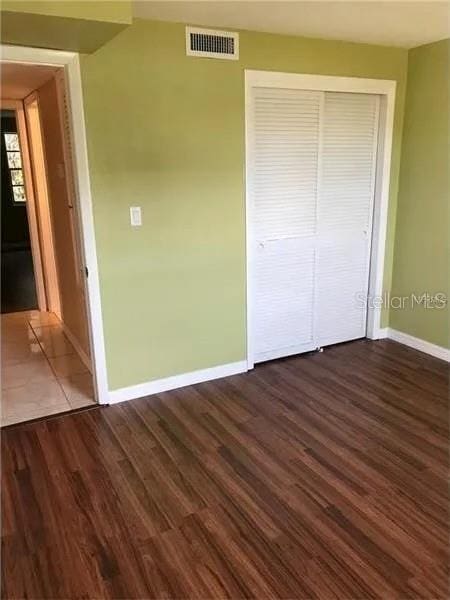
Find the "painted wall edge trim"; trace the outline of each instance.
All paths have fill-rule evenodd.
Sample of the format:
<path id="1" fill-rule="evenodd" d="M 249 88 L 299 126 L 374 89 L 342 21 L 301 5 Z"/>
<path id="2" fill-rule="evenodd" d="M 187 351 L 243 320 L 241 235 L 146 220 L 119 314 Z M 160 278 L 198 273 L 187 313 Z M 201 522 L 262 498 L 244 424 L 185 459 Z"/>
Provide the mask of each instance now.
<path id="1" fill-rule="evenodd" d="M 445 348 L 403 332 L 390 328 L 385 328 L 380 331 L 379 339 L 383 339 L 388 338 L 427 354 L 450 363 L 450 349 Z"/>
<path id="2" fill-rule="evenodd" d="M 114 390 L 109 392 L 109 403 L 113 404 L 150 395 L 181 388 L 187 386 L 247 372 L 247 360 L 225 364 L 214 367 L 198 370 L 178 375 L 168 377 Z"/>

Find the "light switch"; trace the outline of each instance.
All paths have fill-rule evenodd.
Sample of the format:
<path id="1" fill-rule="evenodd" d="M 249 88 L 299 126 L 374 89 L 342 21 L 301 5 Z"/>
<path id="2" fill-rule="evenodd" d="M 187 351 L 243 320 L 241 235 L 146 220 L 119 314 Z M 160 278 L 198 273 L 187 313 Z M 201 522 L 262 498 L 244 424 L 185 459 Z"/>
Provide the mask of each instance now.
<path id="1" fill-rule="evenodd" d="M 142 224 L 142 220 L 141 207 L 132 207 L 134 206 L 130 207 L 130 221 L 132 226 L 141 226 Z"/>

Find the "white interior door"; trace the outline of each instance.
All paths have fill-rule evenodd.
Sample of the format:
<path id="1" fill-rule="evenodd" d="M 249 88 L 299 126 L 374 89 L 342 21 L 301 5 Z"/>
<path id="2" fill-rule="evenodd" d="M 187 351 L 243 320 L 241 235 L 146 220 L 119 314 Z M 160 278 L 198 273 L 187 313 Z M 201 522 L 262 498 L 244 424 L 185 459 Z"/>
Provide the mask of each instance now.
<path id="1" fill-rule="evenodd" d="M 34 92 L 23 100 L 27 129 L 35 196 L 35 203 L 39 234 L 43 270 L 47 303 L 47 309 L 61 318 L 61 308 L 56 260 L 54 248 L 54 238 L 47 180 L 47 170 L 39 109 L 38 95 Z"/>
<path id="2" fill-rule="evenodd" d="M 260 88 L 255 91 L 252 165 L 253 213 L 252 251 L 253 263 L 253 308 L 252 331 L 255 362 L 266 360 L 306 351 L 314 347 L 313 321 L 316 221 L 317 169 L 321 98 L 321 92 Z"/>
<path id="3" fill-rule="evenodd" d="M 379 96 L 367 94 L 341 93 L 330 93 L 326 92 L 323 117 L 321 156 L 321 166 L 319 176 L 316 281 L 316 346 L 324 346 L 366 336 L 367 304 L 366 298 L 368 291 L 378 128 Z"/>
<path id="4" fill-rule="evenodd" d="M 254 363 L 307 351 L 316 347 L 365 336 L 366 327 L 366 303 L 359 298 L 367 293 L 368 283 L 377 142 L 379 99 L 374 95 L 264 88 L 253 88 L 249 163 L 250 185 L 249 243 L 250 295 L 250 336 Z"/>

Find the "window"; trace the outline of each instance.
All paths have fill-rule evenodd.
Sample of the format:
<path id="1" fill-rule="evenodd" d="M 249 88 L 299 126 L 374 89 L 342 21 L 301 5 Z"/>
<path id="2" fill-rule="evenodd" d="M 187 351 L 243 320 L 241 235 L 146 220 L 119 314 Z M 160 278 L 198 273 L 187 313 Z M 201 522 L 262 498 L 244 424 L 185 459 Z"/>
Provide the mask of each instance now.
<path id="1" fill-rule="evenodd" d="M 21 204 L 27 201 L 26 200 L 22 163 L 18 134 L 16 133 L 5 133 L 4 137 L 7 155 L 7 162 L 10 173 L 13 195 L 14 204 Z"/>

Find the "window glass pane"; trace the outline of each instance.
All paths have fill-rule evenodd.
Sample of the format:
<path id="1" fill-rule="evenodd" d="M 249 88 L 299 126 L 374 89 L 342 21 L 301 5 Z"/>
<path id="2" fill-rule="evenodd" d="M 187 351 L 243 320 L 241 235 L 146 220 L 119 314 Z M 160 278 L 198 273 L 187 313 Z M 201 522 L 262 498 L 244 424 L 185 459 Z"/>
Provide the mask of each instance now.
<path id="1" fill-rule="evenodd" d="M 20 185 L 24 185 L 23 172 L 23 171 L 19 169 L 20 170 L 11 170 L 11 176 L 12 184 L 13 186 Z"/>
<path id="2" fill-rule="evenodd" d="M 21 202 L 25 202 L 26 200 L 25 195 L 25 191 L 23 186 L 14 186 L 13 189 L 14 198 L 14 202 L 20 203 Z"/>
<path id="3" fill-rule="evenodd" d="M 11 169 L 19 169 L 22 167 L 21 162 L 21 157 L 20 152 L 7 152 L 8 163 L 8 167 Z"/>
<path id="4" fill-rule="evenodd" d="M 6 149 L 8 151 L 20 151 L 18 136 L 16 133 L 6 133 L 4 134 Z"/>

